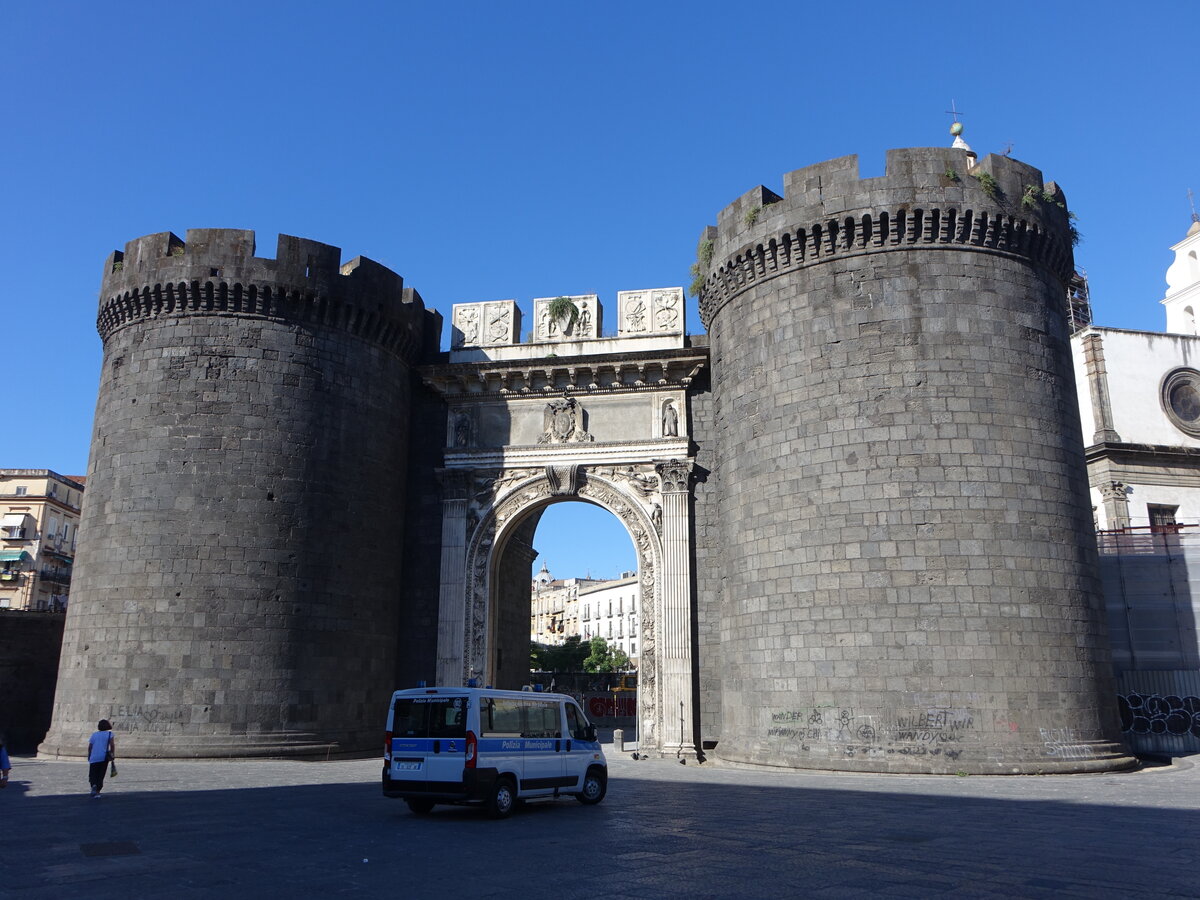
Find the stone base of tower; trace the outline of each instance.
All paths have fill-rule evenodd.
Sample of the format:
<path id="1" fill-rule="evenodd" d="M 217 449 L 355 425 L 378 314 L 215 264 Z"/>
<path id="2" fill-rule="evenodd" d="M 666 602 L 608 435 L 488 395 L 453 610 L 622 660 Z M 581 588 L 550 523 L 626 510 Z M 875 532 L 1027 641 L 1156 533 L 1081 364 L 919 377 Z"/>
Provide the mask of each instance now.
<path id="1" fill-rule="evenodd" d="M 773 724 L 768 730 L 775 732 L 764 740 L 725 736 L 712 754 L 719 763 L 799 769 L 875 773 L 954 775 L 1024 775 L 1094 773 L 1126 770 L 1137 767 L 1139 761 L 1118 741 L 1079 738 L 1070 728 L 1036 729 L 1028 736 L 1020 730 L 1008 734 L 966 733 L 963 729 L 928 727 L 920 730 L 882 728 L 878 733 L 870 722 L 834 720 L 832 724 Z"/>
<path id="2" fill-rule="evenodd" d="M 382 732 L 373 731 L 350 734 L 325 734 L 308 731 L 286 731 L 234 734 L 193 734 L 130 733 L 114 728 L 118 757 L 133 759 L 214 759 L 281 758 L 304 759 L 358 758 L 380 754 L 382 750 Z M 86 755 L 88 740 L 95 728 L 94 724 L 86 731 L 71 729 L 53 729 L 37 750 L 40 758 L 82 758 Z"/>

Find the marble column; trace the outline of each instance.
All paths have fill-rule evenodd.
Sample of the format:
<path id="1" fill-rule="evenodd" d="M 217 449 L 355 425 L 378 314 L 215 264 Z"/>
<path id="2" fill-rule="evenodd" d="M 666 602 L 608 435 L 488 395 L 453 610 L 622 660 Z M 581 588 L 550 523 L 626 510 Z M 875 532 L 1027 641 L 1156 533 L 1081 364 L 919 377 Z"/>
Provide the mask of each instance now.
<path id="1" fill-rule="evenodd" d="M 693 681 L 693 612 L 691 598 L 690 511 L 690 461 L 668 460 L 656 464 L 662 487 L 662 559 L 657 637 L 658 678 L 661 688 L 661 714 L 660 748 L 663 755 L 697 757 L 695 696 Z"/>
<path id="2" fill-rule="evenodd" d="M 466 568 L 468 493 L 472 474 L 466 471 L 441 469 L 437 472 L 442 485 L 443 503 L 437 657 L 437 685 L 442 686 L 457 686 L 464 683 L 465 628 L 467 600 Z"/>

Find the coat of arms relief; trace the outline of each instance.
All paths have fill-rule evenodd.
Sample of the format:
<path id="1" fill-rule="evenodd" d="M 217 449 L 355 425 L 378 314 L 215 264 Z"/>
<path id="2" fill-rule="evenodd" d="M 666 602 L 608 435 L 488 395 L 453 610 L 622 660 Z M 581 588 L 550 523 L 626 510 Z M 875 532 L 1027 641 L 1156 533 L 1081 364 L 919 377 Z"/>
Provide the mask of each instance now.
<path id="1" fill-rule="evenodd" d="M 549 444 L 594 441 L 594 437 L 585 430 L 583 420 L 583 411 L 575 399 L 570 397 L 564 397 L 552 401 L 546 405 L 543 414 L 543 433 L 538 439 L 538 444 Z"/>

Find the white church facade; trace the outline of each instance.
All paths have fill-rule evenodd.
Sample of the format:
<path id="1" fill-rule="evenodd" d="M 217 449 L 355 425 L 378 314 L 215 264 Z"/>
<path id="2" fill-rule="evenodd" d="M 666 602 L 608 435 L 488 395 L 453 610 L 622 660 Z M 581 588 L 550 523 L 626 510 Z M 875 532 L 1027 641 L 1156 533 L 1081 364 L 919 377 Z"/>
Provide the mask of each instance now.
<path id="1" fill-rule="evenodd" d="M 1200 220 L 1193 222 L 1184 239 L 1171 248 L 1176 256 L 1166 275 L 1168 287 L 1164 300 L 1166 331 L 1150 332 L 1087 325 L 1072 336 L 1072 349 L 1097 531 L 1156 532 L 1200 524 L 1200 334 L 1196 316 L 1200 306 Z"/>

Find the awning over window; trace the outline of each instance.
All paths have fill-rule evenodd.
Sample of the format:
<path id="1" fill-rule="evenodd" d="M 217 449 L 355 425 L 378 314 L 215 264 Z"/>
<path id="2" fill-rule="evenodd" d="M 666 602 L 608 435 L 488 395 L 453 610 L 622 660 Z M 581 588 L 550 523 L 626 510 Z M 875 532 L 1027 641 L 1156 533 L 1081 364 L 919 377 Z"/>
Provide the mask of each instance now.
<path id="1" fill-rule="evenodd" d="M 27 551 L 19 550 L 4 550 L 0 552 L 0 563 L 22 562 L 31 561 L 32 557 Z"/>
<path id="2" fill-rule="evenodd" d="M 27 513 L 15 513 L 13 514 L 7 514 L 0 518 L 0 528 L 6 529 L 9 528 L 18 528 L 25 527 L 26 521 L 29 517 Z"/>

